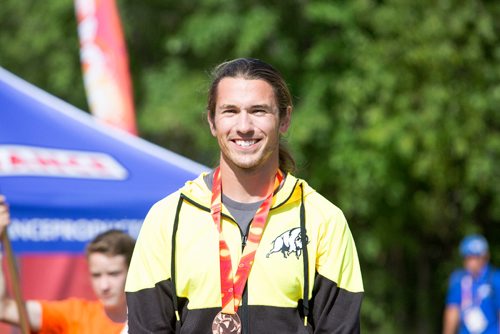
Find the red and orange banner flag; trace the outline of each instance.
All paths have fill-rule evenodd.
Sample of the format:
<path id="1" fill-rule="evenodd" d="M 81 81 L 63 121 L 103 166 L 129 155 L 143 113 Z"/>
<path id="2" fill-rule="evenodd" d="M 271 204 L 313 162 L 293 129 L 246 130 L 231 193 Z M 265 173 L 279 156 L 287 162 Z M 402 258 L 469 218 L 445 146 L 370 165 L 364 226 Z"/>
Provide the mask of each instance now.
<path id="1" fill-rule="evenodd" d="M 80 41 L 80 57 L 82 65 L 85 87 L 91 113 L 101 120 L 134 134 L 137 134 L 132 88 L 128 65 L 128 59 L 123 32 L 115 0 L 75 0 L 76 13 L 78 22 L 78 33 Z"/>

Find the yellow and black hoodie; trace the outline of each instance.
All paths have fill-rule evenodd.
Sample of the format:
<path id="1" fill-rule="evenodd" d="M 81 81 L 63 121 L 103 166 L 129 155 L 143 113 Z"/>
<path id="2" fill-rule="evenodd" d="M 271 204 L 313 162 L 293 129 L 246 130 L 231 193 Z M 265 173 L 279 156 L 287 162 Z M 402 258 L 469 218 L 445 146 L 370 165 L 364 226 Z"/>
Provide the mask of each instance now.
<path id="1" fill-rule="evenodd" d="M 242 334 L 288 333 L 356 333 L 360 331 L 359 316 L 363 292 L 363 284 L 355 244 L 343 213 L 304 181 L 288 174 L 282 187 L 275 195 L 265 228 L 238 312 L 242 321 Z M 126 283 L 129 334 L 153 333 L 212 333 L 212 321 L 221 308 L 219 258 L 219 235 L 210 213 L 211 193 L 201 175 L 196 180 L 188 182 L 183 188 L 156 203 L 150 210 L 141 229 L 135 248 Z M 222 229 L 232 257 L 234 271 L 236 271 L 246 237 L 227 210 L 223 208 Z"/>

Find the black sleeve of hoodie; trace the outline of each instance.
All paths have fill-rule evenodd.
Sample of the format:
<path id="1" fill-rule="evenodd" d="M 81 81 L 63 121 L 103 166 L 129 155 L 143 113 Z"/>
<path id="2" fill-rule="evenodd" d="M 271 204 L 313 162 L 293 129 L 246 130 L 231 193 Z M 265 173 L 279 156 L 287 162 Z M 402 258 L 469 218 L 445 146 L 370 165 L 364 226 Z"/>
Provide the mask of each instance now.
<path id="1" fill-rule="evenodd" d="M 311 300 L 311 307 L 312 319 L 309 320 L 313 326 L 315 334 L 323 333 L 340 334 L 360 333 L 360 312 L 363 295 L 363 292 L 351 292 L 338 287 L 336 283 L 319 274 L 316 274 L 313 291 L 313 296 Z"/>
<path id="2" fill-rule="evenodd" d="M 165 334 L 175 333 L 175 314 L 172 299 L 172 285 L 170 280 L 157 283 L 154 288 L 149 288 L 133 292 L 127 292 L 126 295 L 128 310 L 128 330 L 130 334 L 160 333 Z"/>

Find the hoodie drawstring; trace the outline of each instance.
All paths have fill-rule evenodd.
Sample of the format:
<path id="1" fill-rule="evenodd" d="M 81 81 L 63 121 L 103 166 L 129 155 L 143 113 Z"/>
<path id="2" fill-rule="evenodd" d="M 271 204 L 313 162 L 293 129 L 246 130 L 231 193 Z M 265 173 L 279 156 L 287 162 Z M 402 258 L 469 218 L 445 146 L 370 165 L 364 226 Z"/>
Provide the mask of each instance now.
<path id="1" fill-rule="evenodd" d="M 301 190 L 300 219 L 300 224 L 303 254 L 304 281 L 303 302 L 304 326 L 307 326 L 308 321 L 309 309 L 309 271 L 308 250 L 307 246 L 308 242 L 306 231 L 305 222 L 305 215 L 304 196 L 303 185 L 301 182 L 300 186 Z"/>
<path id="2" fill-rule="evenodd" d="M 181 321 L 178 309 L 178 298 L 176 292 L 175 265 L 176 237 L 179 221 L 180 210 L 183 202 L 183 198 L 184 197 L 180 196 L 177 206 L 172 233 L 171 252 L 171 279 L 173 290 L 172 294 L 173 306 L 176 319 L 175 330 L 176 328 L 176 333 L 180 333 Z"/>

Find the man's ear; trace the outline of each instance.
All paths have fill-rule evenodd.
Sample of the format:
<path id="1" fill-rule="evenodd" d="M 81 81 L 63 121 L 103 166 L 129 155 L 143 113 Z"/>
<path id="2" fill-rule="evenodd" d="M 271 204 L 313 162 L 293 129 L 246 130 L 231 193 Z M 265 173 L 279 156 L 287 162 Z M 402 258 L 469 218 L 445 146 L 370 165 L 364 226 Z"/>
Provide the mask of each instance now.
<path id="1" fill-rule="evenodd" d="M 210 116 L 210 111 L 207 110 L 207 120 L 209 124 L 211 133 L 215 138 L 216 135 L 216 130 L 215 125 Z"/>
<path id="2" fill-rule="evenodd" d="M 280 121 L 280 125 L 279 129 L 281 134 L 283 134 L 287 132 L 289 127 L 291 123 L 292 106 L 288 106 L 286 111 L 285 115 L 281 117 Z"/>

